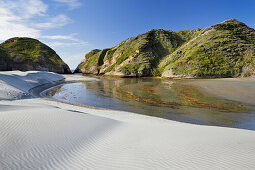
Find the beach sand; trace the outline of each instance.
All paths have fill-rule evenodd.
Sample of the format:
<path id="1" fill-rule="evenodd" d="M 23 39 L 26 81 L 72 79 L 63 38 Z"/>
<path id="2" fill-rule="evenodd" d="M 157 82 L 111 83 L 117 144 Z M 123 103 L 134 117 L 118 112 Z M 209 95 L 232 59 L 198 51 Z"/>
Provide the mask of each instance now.
<path id="1" fill-rule="evenodd" d="M 39 98 L 33 98 L 23 99 L 21 93 L 29 95 L 29 89 L 47 83 L 55 83 L 62 80 L 63 76 L 51 73 L 41 72 L 33 72 L 33 76 L 28 72 L 0 72 L 0 86 L 4 87 L 0 94 L 2 98 L 0 102 L 0 169 L 108 169 L 182 169 L 255 169 L 255 131 L 230 128 L 204 126 L 178 122 L 126 112 L 82 107 L 67 104 Z M 91 79 L 81 78 L 84 81 L 91 81 Z M 4 82 L 1 76 L 5 77 Z M 40 77 L 39 81 L 36 77 Z M 20 100 L 12 100 L 18 98 Z"/>

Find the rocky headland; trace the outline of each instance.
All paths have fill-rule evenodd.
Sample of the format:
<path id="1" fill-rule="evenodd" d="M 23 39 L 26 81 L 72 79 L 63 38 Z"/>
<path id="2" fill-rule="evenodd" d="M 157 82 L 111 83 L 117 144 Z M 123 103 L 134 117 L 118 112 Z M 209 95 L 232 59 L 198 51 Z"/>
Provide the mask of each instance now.
<path id="1" fill-rule="evenodd" d="M 255 75 L 255 30 L 240 22 L 234 19 L 230 19 L 218 24 L 202 29 L 198 29 L 179 31 L 168 31 L 160 29 L 154 29 L 140 35 L 127 39 L 114 47 L 101 50 L 97 49 L 93 50 L 86 54 L 82 61 L 75 70 L 76 73 L 107 75 L 134 76 L 150 76 L 173 77 L 245 77 Z"/>
<path id="2" fill-rule="evenodd" d="M 53 72 L 65 74 L 67 73 L 71 73 L 70 69 L 66 63 L 61 59 L 55 51 L 46 45 L 35 39 L 23 37 L 16 37 L 7 40 L 0 45 L 0 71 L 8 71 L 13 70 L 28 71 L 32 70 Z"/>

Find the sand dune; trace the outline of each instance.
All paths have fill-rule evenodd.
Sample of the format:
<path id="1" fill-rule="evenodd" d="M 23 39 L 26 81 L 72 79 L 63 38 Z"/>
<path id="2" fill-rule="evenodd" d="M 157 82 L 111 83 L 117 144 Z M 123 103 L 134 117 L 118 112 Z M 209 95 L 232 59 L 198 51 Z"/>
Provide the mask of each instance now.
<path id="1" fill-rule="evenodd" d="M 77 109 L 77 107 L 53 102 L 47 106 L 47 101 L 43 101 L 36 99 L 31 100 L 23 100 L 16 103 L 16 106 L 25 106 L 21 111 L 13 110 L 1 112 L 0 125 L 0 166 L 4 169 L 96 169 L 255 169 L 255 135 L 254 131 L 226 128 L 202 126 L 176 122 L 144 116 L 137 116 L 131 113 L 124 112 L 97 110 L 93 110 L 86 108 Z M 11 102 L 5 101 L 4 104 L 12 108 Z M 43 107 L 37 104 L 41 102 Z M 28 106 L 33 108 L 24 109 Z M 106 113 L 107 117 L 102 117 Z M 97 115 L 93 115 L 95 111 Z"/>
<path id="2" fill-rule="evenodd" d="M 15 101 L 3 100 L 0 101 L 0 169 L 92 169 L 171 169 L 255 169 L 255 132 L 253 131 L 229 128 L 202 126 L 183 123 L 126 112 L 80 107 L 52 101 L 41 99 L 24 99 Z"/>
<path id="3" fill-rule="evenodd" d="M 51 83 L 65 79 L 64 78 L 64 76 L 54 73 L 45 72 L 31 71 L 26 72 L 16 71 L 7 71 L 5 72 L 0 72 L 0 99 L 5 99 L 5 100 L 9 99 L 9 100 L 25 98 L 31 97 L 30 93 L 29 95 L 29 90 L 34 87 L 44 84 Z"/>

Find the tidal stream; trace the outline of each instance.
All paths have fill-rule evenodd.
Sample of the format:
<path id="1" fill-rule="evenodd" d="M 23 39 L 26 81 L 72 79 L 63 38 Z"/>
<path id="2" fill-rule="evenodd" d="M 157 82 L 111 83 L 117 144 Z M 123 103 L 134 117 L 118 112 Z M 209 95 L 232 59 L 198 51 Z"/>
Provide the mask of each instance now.
<path id="1" fill-rule="evenodd" d="M 87 105 L 104 108 L 127 111 L 147 115 L 173 120 L 197 124 L 231 127 L 255 130 L 255 106 L 253 105 L 214 96 L 201 91 L 197 86 L 184 84 L 182 80 L 167 80 L 151 78 L 101 78 L 100 81 L 69 83 L 53 88 L 46 93 L 47 96 L 54 99 L 62 101 Z"/>

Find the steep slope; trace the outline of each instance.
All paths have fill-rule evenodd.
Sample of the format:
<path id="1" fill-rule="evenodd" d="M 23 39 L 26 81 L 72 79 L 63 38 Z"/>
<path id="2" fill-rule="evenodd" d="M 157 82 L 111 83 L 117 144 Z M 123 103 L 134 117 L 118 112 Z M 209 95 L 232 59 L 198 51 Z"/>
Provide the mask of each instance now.
<path id="1" fill-rule="evenodd" d="M 61 73 L 71 73 L 70 69 L 56 53 L 55 51 L 46 45 L 35 39 L 29 38 L 19 37 L 15 37 L 17 38 L 12 38 L 4 42 L 0 45 L 1 46 L 0 57 L 0 66 L 1 64 L 0 70 L 17 70 L 26 71 L 30 70 L 47 71 Z"/>
<path id="2" fill-rule="evenodd" d="M 101 50 L 93 50 L 86 55 L 81 63 L 74 72 L 79 72 L 95 74 L 122 75 L 140 76 L 144 76 L 159 75 L 160 71 L 157 66 L 160 60 L 177 49 L 180 46 L 198 32 L 198 30 L 182 31 L 179 32 L 167 31 L 159 29 L 160 30 L 151 30 L 143 34 L 128 39 L 122 42 L 118 45 L 112 48 Z"/>
<path id="3" fill-rule="evenodd" d="M 114 75 L 135 76 L 151 76 L 174 77 L 227 77 L 250 76 L 255 74 L 255 30 L 234 19 L 231 19 L 204 29 L 200 29 L 180 31 L 151 30 L 143 34 L 128 39 L 122 42 L 118 45 L 112 48 L 101 50 L 93 50 L 86 55 L 75 71 L 84 73 Z"/>
<path id="4" fill-rule="evenodd" d="M 11 70 L 9 63 L 10 63 L 10 56 L 7 50 L 1 47 L 0 48 L 0 72 L 1 70 L 8 71 L 6 70 Z"/>
<path id="5" fill-rule="evenodd" d="M 160 63 L 159 67 L 166 68 L 162 75 L 164 77 L 181 77 L 179 76 L 188 77 L 230 77 L 247 76 L 255 74 L 255 30 L 236 20 L 232 19 L 219 24 L 214 25 L 208 28 L 202 30 L 201 33 L 185 44 L 167 57 Z"/>

